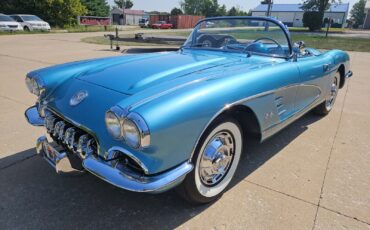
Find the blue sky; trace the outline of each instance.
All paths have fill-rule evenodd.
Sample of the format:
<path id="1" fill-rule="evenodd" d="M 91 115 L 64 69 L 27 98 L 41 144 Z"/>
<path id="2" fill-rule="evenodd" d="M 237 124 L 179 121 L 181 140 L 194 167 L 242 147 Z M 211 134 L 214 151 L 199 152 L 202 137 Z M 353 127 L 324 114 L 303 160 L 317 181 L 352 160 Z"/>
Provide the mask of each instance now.
<path id="1" fill-rule="evenodd" d="M 159 11 L 165 11 L 169 12 L 173 7 L 179 7 L 179 4 L 180 0 L 133 0 L 134 4 L 133 10 L 134 9 L 140 9 L 148 11 L 156 10 Z M 220 4 L 224 4 L 228 7 L 226 8 L 230 8 L 233 6 L 238 6 L 242 9 L 246 11 L 255 7 L 260 3 L 260 0 L 218 0 Z M 304 1 L 298 0 L 274 0 L 274 3 L 299 3 Z M 350 3 L 350 8 L 351 10 L 353 4 L 359 0 L 342 0 L 342 3 Z M 115 5 L 113 0 L 108 0 L 108 1 L 111 5 Z"/>

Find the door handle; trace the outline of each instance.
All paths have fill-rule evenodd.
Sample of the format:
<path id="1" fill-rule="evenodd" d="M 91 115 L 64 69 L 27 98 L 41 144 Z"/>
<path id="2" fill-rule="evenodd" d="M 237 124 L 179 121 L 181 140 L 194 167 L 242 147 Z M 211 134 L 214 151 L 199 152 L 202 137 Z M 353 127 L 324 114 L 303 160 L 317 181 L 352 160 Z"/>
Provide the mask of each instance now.
<path id="1" fill-rule="evenodd" d="M 324 72 L 328 72 L 330 69 L 330 64 L 324 64 L 323 66 L 323 70 Z"/>

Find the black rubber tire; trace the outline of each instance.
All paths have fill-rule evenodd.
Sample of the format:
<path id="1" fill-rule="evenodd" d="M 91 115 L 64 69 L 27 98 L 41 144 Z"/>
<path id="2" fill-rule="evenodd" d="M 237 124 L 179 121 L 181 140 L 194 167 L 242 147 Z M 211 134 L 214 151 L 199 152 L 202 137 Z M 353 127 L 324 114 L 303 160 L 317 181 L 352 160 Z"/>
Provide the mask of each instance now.
<path id="1" fill-rule="evenodd" d="M 209 203 L 218 200 L 228 188 L 231 183 L 228 184 L 224 190 L 217 195 L 212 197 L 206 197 L 199 193 L 195 183 L 195 168 L 186 176 L 186 177 L 182 183 L 176 189 L 177 193 L 183 198 L 190 203 L 195 205 L 199 205 Z M 232 118 L 228 117 L 220 117 L 213 122 L 206 130 L 202 136 L 199 142 L 192 159 L 192 164 L 196 167 L 197 160 L 200 155 L 200 150 L 203 146 L 204 142 L 212 131 L 221 124 L 228 122 L 234 123 L 238 128 L 241 134 L 241 139 L 243 143 L 244 138 L 243 137 L 243 133 L 240 125 L 238 121 Z M 245 146 L 241 142 L 241 148 L 242 148 L 241 152 L 243 152 L 243 147 Z M 237 165 L 240 162 L 236 162 Z M 235 162 L 231 163 L 234 164 Z"/>
<path id="2" fill-rule="evenodd" d="M 333 105 L 329 110 L 326 106 L 326 99 L 325 101 L 318 105 L 314 110 L 315 114 L 322 116 L 325 116 L 330 113 L 331 109 L 332 111 Z M 337 90 L 339 90 L 340 82 L 340 73 L 341 72 L 337 71 L 335 78 L 337 78 L 337 86 L 338 84 Z M 338 92 L 337 93 L 338 95 Z"/>
<path id="3" fill-rule="evenodd" d="M 29 32 L 30 30 L 28 26 L 24 26 L 24 31 L 25 31 Z"/>

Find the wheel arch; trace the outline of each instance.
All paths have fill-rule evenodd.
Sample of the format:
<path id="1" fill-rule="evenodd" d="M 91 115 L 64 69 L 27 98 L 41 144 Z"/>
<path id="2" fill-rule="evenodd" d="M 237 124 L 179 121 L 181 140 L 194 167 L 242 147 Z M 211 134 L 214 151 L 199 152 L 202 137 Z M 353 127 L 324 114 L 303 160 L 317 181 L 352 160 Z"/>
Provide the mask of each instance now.
<path id="1" fill-rule="evenodd" d="M 198 138 L 190 158 L 189 161 L 193 160 L 194 153 L 198 150 L 201 142 L 204 137 L 204 135 L 213 124 L 221 119 L 225 117 L 230 117 L 238 121 L 241 127 L 243 136 L 244 144 L 246 139 L 246 136 L 251 137 L 261 142 L 262 136 L 262 132 L 260 124 L 256 114 L 249 106 L 239 104 L 231 107 L 226 107 L 217 113 L 208 123 Z"/>
<path id="2" fill-rule="evenodd" d="M 339 87 L 340 89 L 343 88 L 343 87 L 345 83 L 345 68 L 344 64 L 341 64 L 338 69 L 338 70 L 340 74 L 340 83 Z"/>

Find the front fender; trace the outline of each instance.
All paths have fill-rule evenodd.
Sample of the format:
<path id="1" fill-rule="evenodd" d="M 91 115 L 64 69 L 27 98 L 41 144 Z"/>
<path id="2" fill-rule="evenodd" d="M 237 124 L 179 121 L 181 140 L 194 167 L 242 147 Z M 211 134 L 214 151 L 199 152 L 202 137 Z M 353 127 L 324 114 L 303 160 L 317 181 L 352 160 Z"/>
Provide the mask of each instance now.
<path id="1" fill-rule="evenodd" d="M 245 69 L 241 68 L 231 72 L 223 72 L 212 77 L 199 80 L 195 83 L 144 101 L 138 105 L 134 105 L 130 110 L 139 113 L 144 119 L 148 125 L 151 135 L 151 147 L 142 150 L 144 154 L 154 156 L 149 163 L 150 171 L 156 173 L 173 167 L 181 163 L 190 159 L 200 137 L 211 121 L 225 109 L 239 101 L 244 105 L 249 106 L 243 99 L 250 98 L 290 84 L 297 84 L 288 77 L 296 73 L 296 69 L 292 68 L 289 62 L 283 62 L 276 65 L 265 65 L 246 73 Z M 257 120 L 262 121 L 261 117 L 265 114 L 257 113 Z M 261 124 L 261 130 L 268 126 L 268 124 Z"/>

